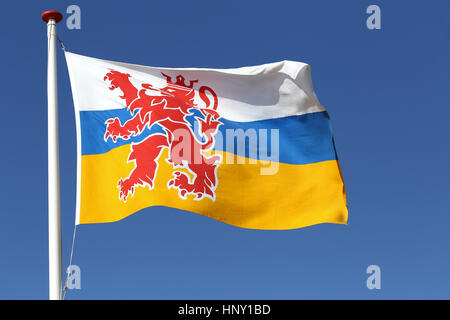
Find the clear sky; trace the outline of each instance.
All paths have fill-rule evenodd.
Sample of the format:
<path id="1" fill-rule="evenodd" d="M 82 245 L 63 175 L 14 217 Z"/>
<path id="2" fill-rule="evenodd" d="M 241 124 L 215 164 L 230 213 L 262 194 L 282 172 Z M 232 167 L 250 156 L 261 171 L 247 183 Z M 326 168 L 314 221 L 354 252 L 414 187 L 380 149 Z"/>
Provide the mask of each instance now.
<path id="1" fill-rule="evenodd" d="M 242 1 L 66 1 L 2 1 L 1 6 L 0 32 L 3 45 L 1 50 L 2 138 L 0 198 L 0 298 L 47 299 L 48 293 L 47 204 L 46 27 L 39 16 L 44 10 L 55 9 L 64 13 L 69 5 L 76 4 L 81 8 L 81 30 L 68 30 L 65 20 L 58 25 L 59 34 L 69 51 L 99 58 L 153 66 L 225 68 L 259 64 L 287 59 L 311 64 L 313 81 L 318 98 L 330 114 L 348 196 L 349 220 L 348 226 L 325 224 L 289 231 L 266 231 L 241 229 L 195 214 L 162 207 L 147 208 L 119 222 L 93 225 L 81 225 L 78 230 L 73 263 L 81 267 L 83 289 L 68 291 L 67 299 L 369 299 L 450 298 L 450 196 L 449 100 L 450 92 L 450 2 L 446 0 L 424 1 L 322 1 L 313 0 Z M 64 57 L 58 50 L 62 230 L 64 269 L 68 265 L 75 211 L 76 142 L 73 104 Z M 367 30 L 365 9 L 373 3 L 381 7 L 381 30 Z M 366 267 L 372 264 L 381 266 L 381 290 L 368 290 L 366 286 Z"/>

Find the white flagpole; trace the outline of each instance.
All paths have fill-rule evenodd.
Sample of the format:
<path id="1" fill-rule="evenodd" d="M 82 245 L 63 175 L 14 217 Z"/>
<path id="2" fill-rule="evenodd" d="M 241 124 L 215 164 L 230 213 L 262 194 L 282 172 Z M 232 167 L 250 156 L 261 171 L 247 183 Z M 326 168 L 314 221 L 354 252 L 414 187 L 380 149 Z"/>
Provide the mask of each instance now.
<path id="1" fill-rule="evenodd" d="M 47 11 L 42 14 L 42 18 L 47 24 L 48 48 L 47 83 L 48 109 L 48 224 L 49 246 L 49 300 L 60 300 L 62 297 L 62 270 L 61 247 L 60 201 L 59 153 L 58 138 L 58 105 L 57 82 L 57 61 L 56 57 L 57 41 L 56 24 L 62 20 L 62 14 L 56 11 Z"/>

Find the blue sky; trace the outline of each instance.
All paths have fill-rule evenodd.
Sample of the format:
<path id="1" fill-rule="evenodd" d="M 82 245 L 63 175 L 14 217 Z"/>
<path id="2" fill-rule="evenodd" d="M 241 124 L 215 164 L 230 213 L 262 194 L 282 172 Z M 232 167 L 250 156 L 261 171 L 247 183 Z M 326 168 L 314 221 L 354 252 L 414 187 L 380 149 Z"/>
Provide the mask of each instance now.
<path id="1" fill-rule="evenodd" d="M 4 44 L 0 53 L 3 74 L 0 80 L 2 91 L 2 144 L 0 198 L 0 299 L 47 299 L 48 293 L 47 205 L 46 27 L 39 17 L 44 10 L 55 9 L 64 13 L 70 4 L 80 5 L 82 15 L 81 30 L 67 30 L 65 20 L 58 25 L 59 34 L 69 51 L 99 58 L 154 66 L 224 68 L 258 64 L 288 59 L 310 63 L 316 94 L 330 114 L 348 195 L 349 221 L 348 226 L 327 224 L 289 231 L 265 231 L 240 229 L 199 215 L 161 207 L 148 208 L 119 222 L 107 224 L 81 225 L 78 230 L 73 263 L 81 267 L 83 289 L 68 291 L 67 299 L 450 299 L 449 249 L 450 201 L 449 195 L 450 161 L 448 121 L 450 117 L 449 96 L 450 2 L 445 0 L 427 1 L 229 1 L 109 1 L 28 1 L 2 2 L 1 36 Z M 62 231 L 64 268 L 68 263 L 74 219 L 76 147 L 73 104 L 64 56 L 58 51 Z M 372 264 L 380 265 L 382 274 L 382 290 L 367 290 L 365 269 Z M 381 7 L 381 30 L 367 30 L 365 9 L 373 3 Z"/>

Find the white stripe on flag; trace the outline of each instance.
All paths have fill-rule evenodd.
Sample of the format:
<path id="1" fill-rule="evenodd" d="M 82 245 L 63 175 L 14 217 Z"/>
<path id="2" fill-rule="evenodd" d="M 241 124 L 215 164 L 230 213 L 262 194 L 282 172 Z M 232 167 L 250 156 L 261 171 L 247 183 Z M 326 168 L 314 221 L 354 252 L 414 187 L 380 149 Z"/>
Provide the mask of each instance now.
<path id="1" fill-rule="evenodd" d="M 309 65 L 300 62 L 286 61 L 265 64 L 257 66 L 228 69 L 183 68 L 158 68 L 103 60 L 66 52 L 66 56 L 71 78 L 72 86 L 80 89 L 73 93 L 76 109 L 80 111 L 85 110 L 98 110 L 119 109 L 125 107 L 125 101 L 119 98 L 119 94 L 108 89 L 108 85 L 103 79 L 106 73 L 111 69 L 131 74 L 130 81 L 139 89 L 143 83 L 149 83 L 156 87 L 163 87 L 167 84 L 162 72 L 174 77 L 182 74 L 188 84 L 190 80 L 199 80 L 198 84 L 194 84 L 194 90 L 204 85 L 213 89 L 219 98 L 218 111 L 222 117 L 232 121 L 247 122 L 324 111 L 314 92 L 311 78 Z M 79 91 L 84 94 L 75 97 Z"/>

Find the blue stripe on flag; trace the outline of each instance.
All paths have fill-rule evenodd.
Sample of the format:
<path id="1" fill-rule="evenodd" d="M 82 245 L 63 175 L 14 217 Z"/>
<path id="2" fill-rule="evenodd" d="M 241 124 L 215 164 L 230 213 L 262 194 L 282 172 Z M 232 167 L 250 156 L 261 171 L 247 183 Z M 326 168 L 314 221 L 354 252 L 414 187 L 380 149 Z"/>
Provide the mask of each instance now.
<path id="1" fill-rule="evenodd" d="M 278 129 L 279 139 L 279 162 L 293 164 L 305 164 L 337 159 L 336 157 L 328 113 L 326 111 L 287 117 L 248 122 L 236 122 L 221 118 L 222 123 L 219 128 L 223 138 L 223 143 L 217 142 L 215 150 L 226 151 L 250 158 L 256 158 L 262 160 L 274 160 L 271 148 L 271 130 Z M 150 134 L 164 131 L 159 125 L 155 125 L 150 129 L 146 128 L 142 134 L 125 141 L 119 138 L 115 144 L 110 137 L 106 143 L 103 139 L 106 127 L 105 121 L 110 118 L 118 117 L 122 124 L 130 118 L 130 113 L 125 109 L 115 109 L 100 111 L 80 111 L 82 155 L 105 153 L 122 145 L 142 141 Z M 242 150 L 237 146 L 237 138 L 232 135 L 238 129 L 242 129 L 247 135 L 245 146 Z M 185 118 L 194 128 L 195 117 L 200 115 L 195 112 Z M 263 141 L 258 138 L 262 128 L 267 130 L 267 141 Z M 257 140 L 248 139 L 251 129 L 255 130 Z M 198 133 L 194 129 L 197 139 L 202 140 Z M 255 151 L 256 155 L 250 152 L 251 147 Z M 227 147 L 227 141 L 229 146 L 234 146 L 233 150 Z M 234 143 L 230 141 L 233 137 Z"/>

